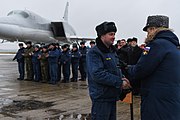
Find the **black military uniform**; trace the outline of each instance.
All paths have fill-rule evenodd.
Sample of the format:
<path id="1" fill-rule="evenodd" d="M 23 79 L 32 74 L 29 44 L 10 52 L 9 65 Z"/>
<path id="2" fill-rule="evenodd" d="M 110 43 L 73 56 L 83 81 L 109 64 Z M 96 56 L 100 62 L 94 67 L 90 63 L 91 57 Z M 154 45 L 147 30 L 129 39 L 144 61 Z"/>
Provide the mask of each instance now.
<path id="1" fill-rule="evenodd" d="M 95 46 L 95 41 L 91 41 L 90 44 L 91 48 Z"/>
<path id="2" fill-rule="evenodd" d="M 63 78 L 62 82 L 67 83 L 69 82 L 70 74 L 70 68 L 71 58 L 69 48 L 67 44 L 66 44 L 62 46 L 62 50 L 63 49 L 60 61 L 61 61 L 63 75 L 64 79 Z"/>
<path id="3" fill-rule="evenodd" d="M 119 49 L 117 49 L 117 55 L 119 56 L 120 60 L 126 63 L 128 62 L 128 52 L 129 46 L 126 44 L 127 45 L 123 46 Z"/>
<path id="4" fill-rule="evenodd" d="M 81 79 L 78 80 L 82 81 L 85 81 L 86 79 L 87 70 L 86 69 L 86 58 L 87 50 L 88 52 L 86 45 L 85 47 L 85 42 L 82 42 L 80 43 L 81 47 L 79 49 L 80 54 L 79 67 L 80 72 L 81 76 Z"/>
<path id="5" fill-rule="evenodd" d="M 142 49 L 137 45 L 136 46 L 132 47 L 134 46 L 130 46 L 128 49 L 128 64 L 131 65 L 135 65 L 139 59 L 142 53 Z M 135 41 L 137 44 L 137 38 L 134 38 L 130 40 L 132 41 L 130 42 Z"/>
<path id="6" fill-rule="evenodd" d="M 133 46 L 131 45 L 128 49 L 128 65 L 135 65 L 138 61 L 141 55 L 143 50 L 138 46 L 139 45 Z M 134 81 L 135 80 L 131 80 L 132 82 L 131 83 L 133 87 L 133 95 L 139 95 L 140 91 L 140 84 L 141 86 L 140 80 Z M 130 42 L 131 42 L 135 41 L 137 44 L 137 38 L 132 38 Z"/>
<path id="7" fill-rule="evenodd" d="M 58 74 L 57 72 L 58 76 L 58 81 L 57 79 L 58 83 L 61 79 L 61 63 L 60 62 L 62 51 L 60 47 L 59 43 L 55 43 L 56 49 L 57 49 L 59 53 L 58 64 Z"/>
<path id="8" fill-rule="evenodd" d="M 80 54 L 78 50 L 77 44 L 73 44 L 73 49 L 71 51 L 71 57 L 72 71 L 72 75 L 71 82 L 77 82 L 78 76 L 78 72 L 79 62 Z"/>

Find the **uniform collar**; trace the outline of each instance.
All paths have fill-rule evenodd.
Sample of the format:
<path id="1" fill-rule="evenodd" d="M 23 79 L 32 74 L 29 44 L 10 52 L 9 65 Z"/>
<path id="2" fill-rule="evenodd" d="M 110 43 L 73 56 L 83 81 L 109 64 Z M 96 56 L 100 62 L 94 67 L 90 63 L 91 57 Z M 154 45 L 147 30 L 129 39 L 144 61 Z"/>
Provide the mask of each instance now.
<path id="1" fill-rule="evenodd" d="M 116 48 L 112 45 L 111 44 L 110 48 L 107 48 L 99 37 L 98 38 L 97 36 L 96 41 L 97 46 L 100 50 L 101 51 L 105 53 L 115 52 Z"/>

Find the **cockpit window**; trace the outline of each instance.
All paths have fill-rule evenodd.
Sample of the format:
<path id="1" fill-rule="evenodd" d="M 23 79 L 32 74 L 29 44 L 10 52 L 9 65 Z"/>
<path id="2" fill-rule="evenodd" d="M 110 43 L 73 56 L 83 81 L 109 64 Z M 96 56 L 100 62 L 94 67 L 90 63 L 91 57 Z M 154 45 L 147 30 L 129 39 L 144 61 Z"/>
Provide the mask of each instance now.
<path id="1" fill-rule="evenodd" d="M 20 15 L 25 18 L 29 17 L 29 14 L 27 12 L 19 10 L 15 11 L 13 11 L 9 12 L 7 16 L 14 15 Z"/>

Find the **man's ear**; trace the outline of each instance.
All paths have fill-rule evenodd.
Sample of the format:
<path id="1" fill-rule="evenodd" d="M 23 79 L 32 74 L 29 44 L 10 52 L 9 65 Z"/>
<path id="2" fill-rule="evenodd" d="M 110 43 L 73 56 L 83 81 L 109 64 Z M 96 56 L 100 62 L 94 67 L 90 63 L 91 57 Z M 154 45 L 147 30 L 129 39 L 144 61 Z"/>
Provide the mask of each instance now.
<path id="1" fill-rule="evenodd" d="M 106 35 L 101 35 L 100 39 L 101 37 L 101 40 L 104 40 L 104 36 Z"/>

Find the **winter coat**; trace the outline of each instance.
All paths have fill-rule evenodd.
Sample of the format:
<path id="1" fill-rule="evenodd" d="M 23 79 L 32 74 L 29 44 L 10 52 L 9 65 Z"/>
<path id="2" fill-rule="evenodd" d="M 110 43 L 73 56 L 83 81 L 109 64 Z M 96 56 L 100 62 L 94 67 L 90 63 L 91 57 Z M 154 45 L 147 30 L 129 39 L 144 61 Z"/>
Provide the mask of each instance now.
<path id="1" fill-rule="evenodd" d="M 51 63 L 58 63 L 59 57 L 59 50 L 55 48 L 49 51 L 48 62 Z"/>
<path id="2" fill-rule="evenodd" d="M 31 54 L 33 53 L 34 49 L 31 45 L 30 47 L 26 47 L 24 50 L 24 57 L 26 62 L 31 62 L 32 58 L 32 55 Z"/>
<path id="3" fill-rule="evenodd" d="M 180 50 L 178 49 L 179 45 L 179 41 L 175 34 L 169 30 L 163 30 L 156 33 L 151 41 L 149 41 L 149 42 L 138 62 L 135 66 L 131 66 L 129 69 L 129 74 L 136 79 L 140 79 L 141 81 L 141 97 L 142 95 L 141 104 L 141 119 L 144 120 L 180 120 L 180 65 Z"/>
<path id="4" fill-rule="evenodd" d="M 78 49 L 74 51 L 72 49 L 71 52 L 71 62 L 74 63 L 79 63 L 80 54 L 78 50 Z"/>
<path id="5" fill-rule="evenodd" d="M 92 100 L 93 101 L 108 101 L 113 102 L 117 100 L 121 92 L 122 78 L 121 70 L 117 67 L 118 61 L 118 59 L 115 48 L 114 49 L 112 45 L 110 50 L 105 46 L 101 40 L 97 38 L 96 42 L 97 44 L 97 46 L 95 46 L 88 51 L 87 58 L 87 65 L 88 77 L 89 93 Z"/>
<path id="6" fill-rule="evenodd" d="M 70 64 L 71 60 L 71 56 L 69 50 L 65 50 L 67 51 L 62 51 L 61 57 L 60 62 L 61 60 L 61 64 Z"/>
<path id="7" fill-rule="evenodd" d="M 38 51 L 34 51 L 32 55 L 32 63 L 36 64 L 40 64 L 39 55 L 40 57 L 41 53 L 38 49 Z"/>
<path id="8" fill-rule="evenodd" d="M 135 47 L 129 47 L 128 50 L 128 54 L 127 52 L 128 58 L 128 62 L 126 62 L 130 65 L 135 65 L 139 59 L 142 53 L 142 49 L 136 45 Z"/>
<path id="9" fill-rule="evenodd" d="M 41 66 L 48 65 L 48 58 L 46 57 L 48 53 L 48 51 L 44 52 L 42 50 L 40 60 Z"/>
<path id="10" fill-rule="evenodd" d="M 84 48 L 80 47 L 79 49 L 80 55 L 80 62 L 86 62 L 86 55 L 88 51 L 87 47 L 85 46 Z"/>
<path id="11" fill-rule="evenodd" d="M 119 56 L 120 60 L 121 60 L 126 63 L 128 62 L 128 52 L 129 46 L 127 45 L 126 45 L 122 47 L 123 48 L 117 49 L 117 55 Z"/>
<path id="12" fill-rule="evenodd" d="M 59 65 L 60 63 L 62 52 L 63 51 L 59 48 L 56 48 L 58 51 L 59 56 L 58 61 Z"/>
<path id="13" fill-rule="evenodd" d="M 20 48 L 13 59 L 13 60 L 17 59 L 17 62 L 24 62 L 24 56 L 21 54 L 24 54 L 24 47 L 22 48 Z"/>

